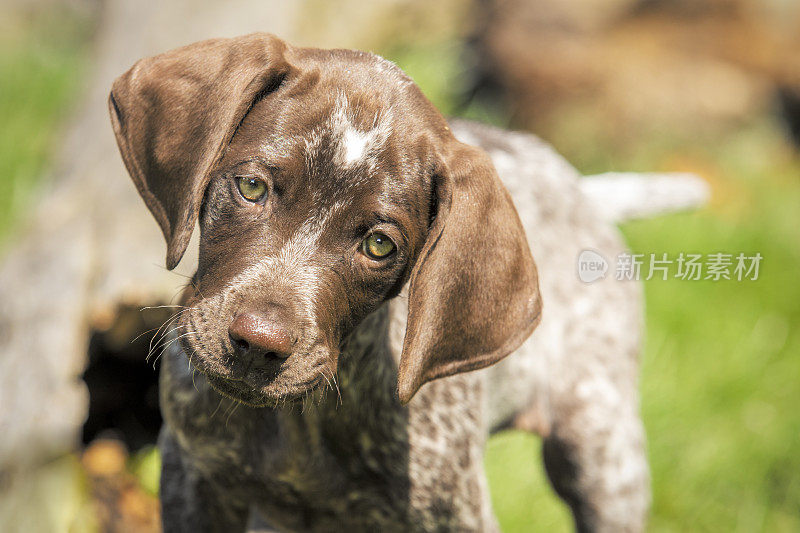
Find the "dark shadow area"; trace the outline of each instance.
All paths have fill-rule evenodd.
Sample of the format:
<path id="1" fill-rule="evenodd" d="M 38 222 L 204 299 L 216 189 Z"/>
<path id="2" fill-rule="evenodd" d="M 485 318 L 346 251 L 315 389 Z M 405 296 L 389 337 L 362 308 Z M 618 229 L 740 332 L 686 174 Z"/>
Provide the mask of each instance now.
<path id="1" fill-rule="evenodd" d="M 89 414 L 81 432 L 84 445 L 99 437 L 114 438 L 123 442 L 131 452 L 155 443 L 162 422 L 158 402 L 158 371 L 160 350 L 155 351 L 149 362 L 146 360 L 155 331 L 147 332 L 160 326 L 171 314 L 159 309 L 141 311 L 137 308 L 119 308 L 111 328 L 101 331 L 95 330 L 91 335 L 88 353 L 88 364 L 83 376 L 89 391 Z"/>
<path id="2" fill-rule="evenodd" d="M 787 86 L 779 88 L 778 93 L 779 111 L 794 144 L 798 148 L 800 148 L 800 87 L 790 87 Z"/>

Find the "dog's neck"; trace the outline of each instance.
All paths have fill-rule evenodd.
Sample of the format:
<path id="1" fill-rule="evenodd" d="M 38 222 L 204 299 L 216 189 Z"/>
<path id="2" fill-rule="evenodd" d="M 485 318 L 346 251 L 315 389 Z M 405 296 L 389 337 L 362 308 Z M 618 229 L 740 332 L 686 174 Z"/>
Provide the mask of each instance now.
<path id="1" fill-rule="evenodd" d="M 407 453 L 408 437 L 406 433 L 408 411 L 400 405 L 397 392 L 397 361 L 404 331 L 406 301 L 392 301 L 384 305 L 364 319 L 346 339 L 340 356 L 336 381 L 331 380 L 327 389 L 318 391 L 299 405 L 292 405 L 278 408 L 278 418 L 283 421 L 287 434 L 304 434 L 304 440 L 296 445 L 304 447 L 311 456 L 324 449 L 343 460 L 356 457 L 365 458 L 379 470 L 388 468 Z M 313 441 L 318 439 L 326 445 L 316 447 Z"/>
<path id="2" fill-rule="evenodd" d="M 398 297 L 382 306 L 364 319 L 348 337 L 344 344 L 339 360 L 337 381 L 341 390 L 341 406 L 346 408 L 349 402 L 358 403 L 373 402 L 373 410 L 375 405 L 386 407 L 397 404 L 397 373 L 399 357 L 402 347 L 405 321 L 398 320 L 400 315 L 404 318 L 405 301 Z"/>
<path id="3" fill-rule="evenodd" d="M 336 375 L 326 383 L 327 387 L 306 400 L 305 411 L 312 407 L 326 412 L 328 416 L 338 419 L 345 418 L 363 421 L 399 407 L 397 391 L 397 372 L 405 325 L 405 301 L 402 296 L 384 304 L 364 319 L 346 338 L 342 344 Z"/>

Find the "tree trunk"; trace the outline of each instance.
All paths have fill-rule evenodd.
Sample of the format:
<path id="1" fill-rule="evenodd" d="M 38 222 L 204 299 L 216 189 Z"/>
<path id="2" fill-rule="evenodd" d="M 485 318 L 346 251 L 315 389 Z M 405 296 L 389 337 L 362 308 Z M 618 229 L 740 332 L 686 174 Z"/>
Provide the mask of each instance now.
<path id="1" fill-rule="evenodd" d="M 170 302 L 187 280 L 183 276 L 164 270 L 165 249 L 159 229 L 140 199 L 122 164 L 110 126 L 106 101 L 111 82 L 141 57 L 212 36 L 229 36 L 256 31 L 269 31 L 290 38 L 299 2 L 243 0 L 219 2 L 204 0 L 175 0 L 156 2 L 109 0 L 103 4 L 93 70 L 86 84 L 85 99 L 65 133 L 54 167 L 49 195 L 31 210 L 28 220 L 0 266 L 0 429 L 0 473 L 8 474 L 74 448 L 87 413 L 88 397 L 81 375 L 85 367 L 90 332 L 110 327 L 120 306 L 142 306 Z M 178 271 L 190 275 L 196 263 L 196 244 L 191 246 Z"/>

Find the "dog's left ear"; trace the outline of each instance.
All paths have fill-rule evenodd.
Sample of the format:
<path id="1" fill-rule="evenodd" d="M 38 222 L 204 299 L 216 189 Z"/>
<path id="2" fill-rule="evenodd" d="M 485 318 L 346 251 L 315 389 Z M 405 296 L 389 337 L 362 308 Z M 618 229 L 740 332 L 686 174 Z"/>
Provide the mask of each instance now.
<path id="1" fill-rule="evenodd" d="M 434 197 L 437 207 L 434 221 L 410 277 L 409 313 L 398 377 L 398 391 L 401 402 L 407 403 L 424 383 L 439 378 L 491 365 L 515 350 L 532 332 L 540 319 L 541 305 L 536 268 L 518 215 L 487 154 L 480 149 L 465 145 L 451 139 L 440 155 L 440 167 L 434 180 Z"/>

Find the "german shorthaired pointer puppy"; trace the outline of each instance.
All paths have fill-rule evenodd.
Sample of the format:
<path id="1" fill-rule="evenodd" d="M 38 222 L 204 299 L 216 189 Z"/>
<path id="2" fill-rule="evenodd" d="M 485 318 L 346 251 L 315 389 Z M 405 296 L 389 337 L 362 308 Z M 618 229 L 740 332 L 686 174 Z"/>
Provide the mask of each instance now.
<path id="1" fill-rule="evenodd" d="M 584 285 L 573 267 L 581 250 L 589 248 L 611 258 L 625 249 L 616 230 L 580 191 L 576 171 L 537 138 L 462 122 L 447 122 L 400 69 L 382 58 L 358 51 L 295 48 L 270 35 L 256 34 L 237 38 L 208 40 L 140 61 L 114 82 L 109 102 L 114 131 L 127 169 L 167 240 L 167 267 L 177 266 L 198 223 L 201 237 L 198 269 L 187 291 L 161 371 L 163 523 L 166 531 L 241 531 L 258 521 L 269 531 L 497 531 L 483 466 L 483 446 L 490 432 L 513 426 L 542 435 L 545 466 L 556 491 L 572 509 L 578 531 L 641 531 L 648 506 L 648 473 L 637 396 L 637 353 L 641 323 L 639 286 L 606 278 Z"/>

